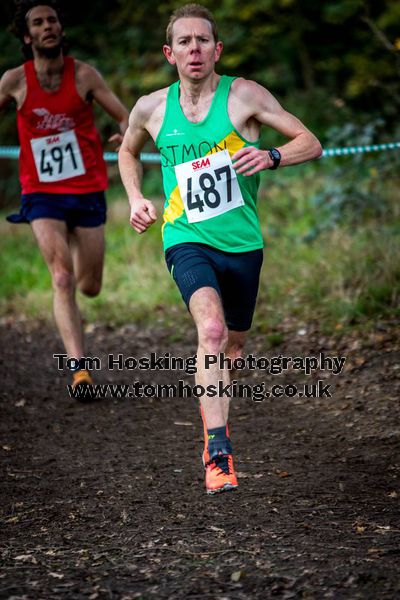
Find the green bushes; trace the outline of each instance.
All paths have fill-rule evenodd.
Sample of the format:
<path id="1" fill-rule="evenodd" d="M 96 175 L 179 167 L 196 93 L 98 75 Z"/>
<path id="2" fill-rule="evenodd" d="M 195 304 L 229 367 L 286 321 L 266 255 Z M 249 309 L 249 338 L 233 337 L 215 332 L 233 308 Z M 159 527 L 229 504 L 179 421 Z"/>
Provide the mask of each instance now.
<path id="1" fill-rule="evenodd" d="M 390 318 L 399 314 L 400 284 L 400 236 L 397 170 L 397 153 L 393 151 L 389 161 L 389 153 L 336 159 L 334 167 L 330 158 L 308 164 L 263 174 L 259 204 L 260 217 L 266 248 L 256 315 L 254 323 L 256 329 L 278 337 L 280 323 L 288 318 L 300 323 L 315 321 L 322 330 L 330 332 L 347 327 L 362 325 L 381 318 Z M 159 220 L 146 234 L 139 236 L 128 226 L 129 210 L 121 189 L 116 187 L 110 193 L 109 221 L 106 229 L 107 251 L 103 293 L 94 300 L 80 299 L 87 319 L 114 324 L 132 323 L 159 324 L 178 330 L 182 323 L 189 323 L 189 317 L 164 263 L 160 231 L 162 207 L 159 171 L 152 169 L 146 175 L 147 193 L 153 195 L 158 188 L 160 195 L 156 202 Z M 0 227 L 0 249 L 2 277 L 0 281 L 0 315 L 23 315 L 52 319 L 50 279 L 28 226 L 13 226 L 2 221 Z M 331 191 L 334 187 L 337 191 L 336 201 Z"/>

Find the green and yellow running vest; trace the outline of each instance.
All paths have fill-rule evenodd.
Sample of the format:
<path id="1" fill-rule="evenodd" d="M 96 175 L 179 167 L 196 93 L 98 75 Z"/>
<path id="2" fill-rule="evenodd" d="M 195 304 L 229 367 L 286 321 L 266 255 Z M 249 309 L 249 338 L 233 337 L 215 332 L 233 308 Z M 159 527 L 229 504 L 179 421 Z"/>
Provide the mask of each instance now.
<path id="1" fill-rule="evenodd" d="M 235 128 L 229 119 L 227 106 L 229 91 L 234 77 L 221 76 L 208 113 L 204 120 L 198 123 L 192 123 L 185 117 L 179 102 L 179 80 L 169 87 L 164 119 L 155 143 L 161 156 L 163 182 L 166 199 L 163 217 L 163 239 L 164 251 L 175 245 L 186 242 L 202 243 L 227 252 L 244 252 L 262 248 L 263 244 L 256 203 L 259 180 L 259 174 L 247 177 L 237 174 L 237 180 L 229 157 L 242 148 L 250 146 L 259 147 L 259 142 L 247 142 Z M 215 157 L 221 150 L 226 152 Z M 184 167 L 174 168 L 185 163 Z"/>

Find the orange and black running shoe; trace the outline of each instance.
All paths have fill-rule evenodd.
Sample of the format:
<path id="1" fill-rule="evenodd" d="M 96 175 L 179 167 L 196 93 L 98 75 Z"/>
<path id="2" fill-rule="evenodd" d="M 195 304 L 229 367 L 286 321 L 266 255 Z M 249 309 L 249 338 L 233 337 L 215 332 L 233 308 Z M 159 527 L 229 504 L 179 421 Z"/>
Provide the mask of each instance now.
<path id="1" fill-rule="evenodd" d="M 81 386 L 82 387 L 87 386 L 91 386 L 93 385 L 93 381 L 91 376 L 89 372 L 85 369 L 81 369 L 73 374 L 73 378 L 72 387 L 75 390 L 77 386 Z"/>
<path id="2" fill-rule="evenodd" d="M 238 488 L 238 484 L 233 465 L 233 459 L 232 455 L 226 455 L 220 454 L 212 458 L 206 465 L 206 473 L 205 478 L 206 492 L 210 495 L 230 490 Z"/>

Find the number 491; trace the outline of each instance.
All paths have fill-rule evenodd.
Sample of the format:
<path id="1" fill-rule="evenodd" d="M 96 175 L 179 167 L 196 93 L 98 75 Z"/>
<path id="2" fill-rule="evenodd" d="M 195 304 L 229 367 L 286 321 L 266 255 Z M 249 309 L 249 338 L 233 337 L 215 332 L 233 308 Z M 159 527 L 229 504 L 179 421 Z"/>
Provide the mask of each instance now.
<path id="1" fill-rule="evenodd" d="M 78 167 L 72 145 L 73 144 L 69 143 L 65 147 L 63 153 L 63 148 L 59 146 L 53 147 L 50 151 L 50 155 L 54 165 L 54 163 L 58 164 L 58 174 L 61 174 L 63 171 L 64 159 L 64 151 L 66 155 L 69 151 L 74 170 L 76 170 Z M 53 174 L 53 166 L 51 161 L 46 159 L 46 151 L 43 149 L 41 152 L 40 170 L 42 174 L 48 173 L 51 177 Z"/>

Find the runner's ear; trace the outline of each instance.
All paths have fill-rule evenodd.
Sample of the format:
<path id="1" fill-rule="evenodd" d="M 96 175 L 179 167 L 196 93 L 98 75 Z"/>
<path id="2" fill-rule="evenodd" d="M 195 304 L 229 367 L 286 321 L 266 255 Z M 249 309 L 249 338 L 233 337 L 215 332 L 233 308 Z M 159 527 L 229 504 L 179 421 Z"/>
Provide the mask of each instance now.
<path id="1" fill-rule="evenodd" d="M 218 41 L 216 44 L 215 52 L 214 59 L 215 57 L 215 62 L 218 62 L 222 52 L 223 48 L 223 43 L 222 41 Z"/>
<path id="2" fill-rule="evenodd" d="M 163 52 L 167 60 L 171 65 L 175 65 L 176 63 L 176 61 L 173 55 L 173 52 L 171 47 L 166 44 L 163 47 Z"/>

